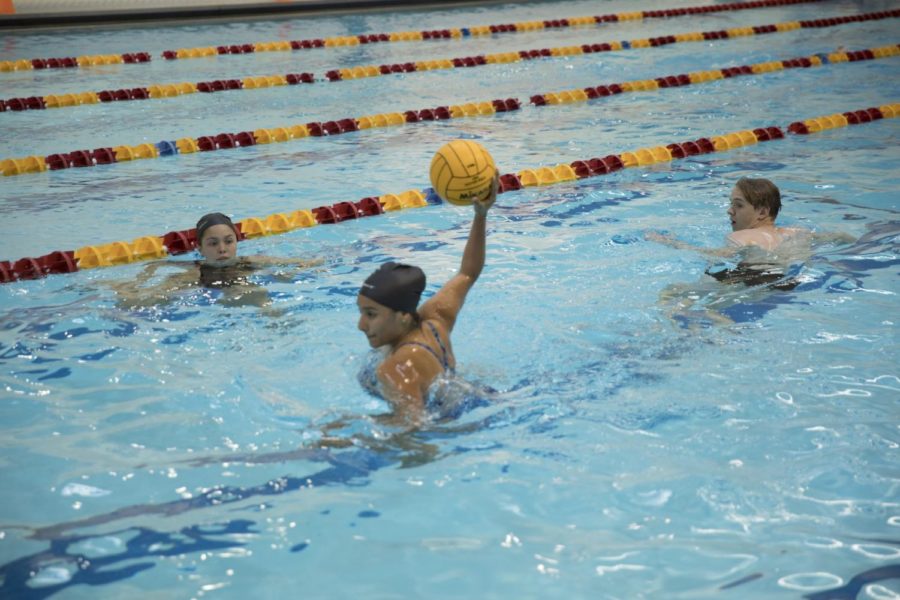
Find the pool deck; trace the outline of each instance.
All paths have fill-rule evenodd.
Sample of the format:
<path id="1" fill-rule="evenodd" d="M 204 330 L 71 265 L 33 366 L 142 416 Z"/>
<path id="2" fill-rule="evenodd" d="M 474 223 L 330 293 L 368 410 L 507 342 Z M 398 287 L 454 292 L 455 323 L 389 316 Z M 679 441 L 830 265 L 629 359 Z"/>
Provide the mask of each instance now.
<path id="1" fill-rule="evenodd" d="M 0 0 L 0 28 L 26 27 L 65 26 L 84 24 L 153 22 L 177 20 L 227 18 L 260 18 L 287 17 L 313 13 L 329 13 L 353 11 L 392 10 L 417 7 L 475 4 L 485 4 L 485 1 L 469 0 L 266 0 L 261 1 L 235 0 L 142 0 L 138 3 L 131 0 Z"/>

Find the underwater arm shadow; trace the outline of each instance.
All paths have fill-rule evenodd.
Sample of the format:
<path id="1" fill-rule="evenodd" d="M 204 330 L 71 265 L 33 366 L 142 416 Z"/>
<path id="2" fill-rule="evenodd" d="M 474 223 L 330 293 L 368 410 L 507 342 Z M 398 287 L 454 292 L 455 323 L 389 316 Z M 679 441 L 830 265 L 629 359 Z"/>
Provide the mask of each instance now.
<path id="1" fill-rule="evenodd" d="M 128 506 L 108 513 L 34 529 L 28 539 L 51 540 L 59 538 L 64 532 L 79 528 L 100 525 L 129 518 L 150 515 L 172 516 L 199 509 L 238 502 L 250 498 L 272 496 L 305 488 L 337 484 L 350 484 L 355 480 L 366 476 L 371 472 L 394 463 L 398 459 L 387 453 L 378 453 L 362 449 L 337 455 L 327 452 L 315 454 L 332 463 L 331 467 L 307 476 L 296 477 L 286 476 L 253 487 L 219 486 L 191 498 L 155 504 L 140 504 Z"/>
<path id="2" fill-rule="evenodd" d="M 253 521 L 239 519 L 230 521 L 214 530 L 195 525 L 181 529 L 176 533 L 164 533 L 141 527 L 119 530 L 106 535 L 123 537 L 131 531 L 138 531 L 137 535 L 128 540 L 123 551 L 119 553 L 88 558 L 80 554 L 71 552 L 70 548 L 88 540 L 97 539 L 96 536 L 73 536 L 51 541 L 49 549 L 0 565 L 0 598 L 16 598 L 34 600 L 46 598 L 74 585 L 100 586 L 127 579 L 156 566 L 151 562 L 132 562 L 138 559 L 177 556 L 204 551 L 208 552 L 244 546 L 244 542 L 228 540 L 215 540 L 211 536 L 255 533 L 252 529 Z M 56 584 L 34 587 L 28 583 L 45 566 L 61 562 L 73 563 L 78 567 L 69 579 Z M 131 563 L 116 569 L 111 567 L 122 562 Z"/>

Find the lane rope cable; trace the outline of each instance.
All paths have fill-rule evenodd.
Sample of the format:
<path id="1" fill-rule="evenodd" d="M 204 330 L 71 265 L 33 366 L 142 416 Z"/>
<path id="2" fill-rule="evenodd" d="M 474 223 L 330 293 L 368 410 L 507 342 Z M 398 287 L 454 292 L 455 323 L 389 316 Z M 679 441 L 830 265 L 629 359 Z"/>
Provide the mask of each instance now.
<path id="1" fill-rule="evenodd" d="M 823 1 L 819 0 L 763 0 L 750 2 L 688 7 L 673 9 L 626 12 L 605 15 L 577 17 L 549 20 L 435 30 L 411 31 L 334 37 L 287 41 L 283 40 L 242 44 L 224 43 L 214 46 L 162 51 L 161 56 L 165 59 L 170 60 L 265 52 L 290 51 L 351 46 L 385 42 L 418 42 L 430 40 L 459 40 L 470 37 L 517 33 L 547 29 L 580 27 L 654 18 L 669 18 L 709 13 L 765 8 Z M 20 59 L 0 62 L 0 72 L 19 71 L 39 69 L 81 68 L 113 64 L 138 64 L 151 62 L 151 53 L 144 51 L 117 54 L 86 55 L 73 57 Z"/>
<path id="2" fill-rule="evenodd" d="M 791 123 L 786 127 L 768 126 L 635 150 L 599 158 L 592 158 L 500 175 L 500 194 L 526 187 L 549 185 L 604 175 L 626 168 L 642 166 L 716 152 L 722 152 L 758 143 L 785 138 L 785 129 L 792 135 L 806 135 L 900 116 L 900 102 L 817 117 Z M 12 261 L 0 261 L 0 283 L 42 278 L 50 274 L 76 272 L 85 269 L 125 264 L 186 253 L 196 248 L 196 230 L 171 231 L 160 236 L 144 236 L 130 242 L 119 241 L 97 246 L 86 246 L 74 251 L 55 251 L 37 258 L 27 257 Z M 291 213 L 277 213 L 264 217 L 250 217 L 237 222 L 240 240 L 288 232 L 301 227 L 339 223 L 403 208 L 418 207 L 442 203 L 430 187 L 421 191 L 411 190 L 398 195 L 392 194 L 364 198 L 356 202 L 342 202 L 309 210 L 298 210 Z"/>
<path id="3" fill-rule="evenodd" d="M 592 53 L 656 47 L 675 43 L 725 39 L 734 39 L 738 37 L 791 31 L 804 28 L 832 27 L 854 22 L 900 17 L 900 9 L 886 13 L 872 13 L 837 17 L 820 21 L 801 21 L 737 28 L 731 30 L 698 32 L 661 36 L 654 38 L 550 48 L 534 49 L 458 58 L 363 66 L 327 70 L 324 80 L 332 82 L 371 77 L 443 69 L 466 68 L 547 58 L 562 58 Z M 225 91 L 257 89 L 287 85 L 310 84 L 323 79 L 312 73 L 306 72 L 280 75 L 249 76 L 237 79 L 160 84 L 122 89 L 12 98 L 0 101 L 0 112 L 50 109 L 102 103 L 152 99 L 175 98 L 196 93 L 212 93 Z"/>
<path id="4" fill-rule="evenodd" d="M 315 137 L 329 136 L 369 129 L 445 119 L 492 115 L 519 110 L 522 103 L 516 97 L 482 102 L 405 111 L 255 130 L 162 141 L 155 144 L 147 143 L 100 148 L 0 160 L 0 172 L 4 176 L 31 174 L 70 168 L 92 167 L 136 160 L 237 148 Z M 529 102 L 536 106 L 559 105 L 585 101 L 627 92 L 648 91 L 704 83 L 741 76 L 753 76 L 785 69 L 806 68 L 844 62 L 852 63 L 897 56 L 900 52 L 900 43 L 879 48 L 839 52 L 711 70 L 541 94 L 532 95 Z"/>

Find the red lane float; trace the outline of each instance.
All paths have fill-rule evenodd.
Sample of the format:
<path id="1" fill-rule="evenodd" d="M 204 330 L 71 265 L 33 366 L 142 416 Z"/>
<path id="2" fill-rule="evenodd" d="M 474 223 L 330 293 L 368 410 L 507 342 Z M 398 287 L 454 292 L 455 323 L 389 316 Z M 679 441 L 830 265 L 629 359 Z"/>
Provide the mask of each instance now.
<path id="1" fill-rule="evenodd" d="M 433 30 L 369 34 L 302 40 L 231 44 L 220 44 L 215 46 L 162 51 L 161 56 L 167 60 L 171 60 L 276 51 L 293 51 L 327 47 L 336 47 L 372 43 L 459 39 L 477 36 L 518 33 L 546 29 L 573 27 L 655 18 L 670 18 L 718 12 L 746 10 L 818 2 L 823 0 L 761 0 L 757 1 L 657 10 L 641 11 L 516 23 Z M 132 64 L 149 62 L 151 58 L 148 52 L 132 52 L 132 53 L 56 58 L 21 59 L 12 61 L 0 61 L 0 71 L 86 67 L 117 63 Z"/>
<path id="2" fill-rule="evenodd" d="M 92 152 L 84 151 L 12 159 L 0 160 L 0 173 L 5 176 L 103 164 L 139 159 L 250 146 L 313 136 L 336 135 L 365 129 L 411 123 L 491 114 L 519 110 L 521 105 L 515 97 L 482 102 L 422 109 L 290 126 L 286 127 L 229 133 L 148 144 L 97 149 Z M 608 84 L 558 92 L 532 95 L 529 100 L 533 106 L 556 105 L 589 100 L 627 92 L 648 91 L 708 82 L 720 79 L 762 74 L 784 69 L 803 68 L 843 62 L 854 62 L 900 55 L 900 44 L 878 48 L 825 54 L 660 77 L 645 80 Z"/>
<path id="3" fill-rule="evenodd" d="M 500 175 L 498 190 L 502 193 L 536 185 L 545 185 L 603 175 L 626 168 L 646 165 L 731 149 L 785 138 L 784 130 L 775 125 L 659 146 L 611 155 Z M 58 251 L 36 258 L 27 257 L 14 261 L 0 261 L 0 283 L 41 278 L 49 274 L 74 272 L 80 269 L 114 265 L 189 252 L 197 246 L 196 229 L 169 232 L 160 237 L 148 236 L 129 242 L 115 242 L 101 246 L 88 246 L 75 251 Z M 387 194 L 379 197 L 367 197 L 355 202 L 342 202 L 309 210 L 299 210 L 289 214 L 277 213 L 262 219 L 248 218 L 237 223 L 239 240 L 285 232 L 301 227 L 335 223 L 382 214 L 387 211 L 441 202 L 430 188 L 422 191 L 411 190 L 398 195 Z M 817 117 L 792 123 L 786 128 L 789 133 L 805 135 L 839 127 L 869 123 L 875 120 L 900 116 L 900 103 Z"/>

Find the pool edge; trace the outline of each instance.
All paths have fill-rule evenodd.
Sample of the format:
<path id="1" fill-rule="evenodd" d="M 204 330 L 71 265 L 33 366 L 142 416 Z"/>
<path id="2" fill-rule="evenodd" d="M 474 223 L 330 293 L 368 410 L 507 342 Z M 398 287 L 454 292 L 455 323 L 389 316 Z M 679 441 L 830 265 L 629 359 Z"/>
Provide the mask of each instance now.
<path id="1" fill-rule="evenodd" d="M 230 6 L 219 3 L 210 5 L 201 0 L 188 1 L 192 6 L 176 6 L 172 3 L 164 7 L 135 9 L 124 6 L 119 10 L 92 10 L 48 12 L 19 12 L 15 14 L 4 14 L 0 10 L 0 31 L 27 28 L 32 29 L 79 26 L 116 25 L 151 25 L 181 21 L 210 20 L 290 18 L 320 14 L 338 14 L 355 10 L 374 12 L 385 10 L 393 11 L 407 9 L 432 8 L 494 4 L 501 0 L 445 0 L 438 2 L 434 0 L 297 0 L 289 2 L 263 2 L 235 4 Z"/>

